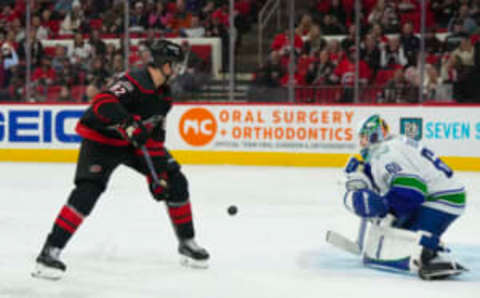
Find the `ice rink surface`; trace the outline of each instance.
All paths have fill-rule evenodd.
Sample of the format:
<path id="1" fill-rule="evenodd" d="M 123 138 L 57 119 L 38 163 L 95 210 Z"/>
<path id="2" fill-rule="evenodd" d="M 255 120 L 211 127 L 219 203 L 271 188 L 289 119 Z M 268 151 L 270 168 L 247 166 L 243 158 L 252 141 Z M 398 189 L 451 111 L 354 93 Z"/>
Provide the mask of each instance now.
<path id="1" fill-rule="evenodd" d="M 156 203 L 150 198 L 144 178 L 126 168 L 119 168 L 112 177 L 108 191 L 102 196 L 91 216 L 87 218 L 61 256 L 68 266 L 67 274 L 63 280 L 55 282 L 35 279 L 29 277 L 36 257 L 59 209 L 64 204 L 71 189 L 74 170 L 74 164 L 0 163 L 0 297 L 65 298 L 120 298 L 127 297 L 144 298 L 157 297 L 180 298 L 245 298 L 370 297 L 422 297 L 480 297 L 480 173 L 456 173 L 468 187 L 467 211 L 447 232 L 444 238 L 460 262 L 472 270 L 455 280 L 439 282 L 425 282 L 412 275 L 390 273 L 364 268 L 359 259 L 336 249 L 324 241 L 326 229 L 333 229 L 353 238 L 357 232 L 358 220 L 344 209 L 341 202 L 340 169 L 263 167 L 203 166 L 184 166 L 184 171 L 190 180 L 191 194 L 198 242 L 209 250 L 212 256 L 209 270 L 196 270 L 183 267 L 178 264 L 177 244 L 163 203 Z M 229 216 L 225 210 L 232 204 L 237 205 L 240 212 L 235 216 Z"/>

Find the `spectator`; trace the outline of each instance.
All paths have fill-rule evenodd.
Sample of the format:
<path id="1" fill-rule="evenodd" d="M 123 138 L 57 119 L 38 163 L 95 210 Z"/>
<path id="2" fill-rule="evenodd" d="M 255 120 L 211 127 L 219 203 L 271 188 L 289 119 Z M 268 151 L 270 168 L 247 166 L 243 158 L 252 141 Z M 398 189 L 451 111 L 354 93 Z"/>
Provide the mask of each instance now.
<path id="1" fill-rule="evenodd" d="M 49 28 L 42 25 L 40 16 L 34 15 L 32 18 L 32 27 L 36 29 L 37 34 L 36 36 L 38 40 L 42 40 L 47 39 L 49 35 Z"/>
<path id="2" fill-rule="evenodd" d="M 74 37 L 74 39 L 73 46 L 69 48 L 69 52 L 68 54 L 73 64 L 77 64 L 86 65 L 91 57 L 93 52 L 92 48 L 89 44 L 85 42 L 81 33 L 76 33 Z"/>
<path id="3" fill-rule="evenodd" d="M 364 60 L 372 71 L 371 75 L 373 76 L 370 79 L 374 78 L 380 66 L 381 53 L 374 36 L 369 34 L 365 36 L 364 44 L 363 42 L 360 52 L 360 59 Z"/>
<path id="4" fill-rule="evenodd" d="M 381 50 L 381 67 L 387 69 L 394 69 L 405 66 L 407 63 L 407 59 L 405 54 L 403 48 L 400 47 L 400 42 L 398 37 L 391 37 L 386 47 Z"/>
<path id="5" fill-rule="evenodd" d="M 73 1 L 71 0 L 57 0 L 56 2 L 55 0 L 54 13 L 56 14 L 57 18 L 59 18 L 63 19 L 68 13 L 72 11 L 73 7 Z"/>
<path id="6" fill-rule="evenodd" d="M 109 72 L 114 75 L 118 74 L 124 71 L 124 60 L 122 55 L 120 54 L 115 54 L 113 58 L 113 59 L 112 63 L 109 64 L 110 68 L 109 67 Z"/>
<path id="7" fill-rule="evenodd" d="M 380 49 L 384 48 L 388 43 L 389 39 L 384 35 L 382 25 L 378 24 L 380 23 L 376 23 L 374 24 L 373 24 L 369 32 L 369 33 L 373 35 Z"/>
<path id="8" fill-rule="evenodd" d="M 475 21 L 475 22 L 477 25 L 480 24 L 480 0 L 473 0 L 471 3 L 470 15 Z"/>
<path id="9" fill-rule="evenodd" d="M 55 71 L 55 72 L 59 73 L 63 71 L 64 64 L 65 60 L 68 60 L 67 51 L 65 47 L 59 44 L 59 45 L 56 46 L 55 51 L 55 55 L 53 59 L 52 60 L 52 66 Z"/>
<path id="10" fill-rule="evenodd" d="M 173 17 L 172 13 L 168 13 L 163 2 L 161 1 L 157 1 L 154 10 L 149 13 L 148 16 L 148 27 L 162 30 L 166 30 L 169 23 Z"/>
<path id="11" fill-rule="evenodd" d="M 84 0 L 82 1 L 84 16 L 88 16 L 88 20 L 101 18 L 101 16 L 105 10 L 109 9 L 110 5 L 105 2 L 111 2 L 108 0 Z"/>
<path id="12" fill-rule="evenodd" d="M 385 0 L 385 8 L 382 21 L 379 23 L 381 24 L 383 28 L 385 33 L 388 34 L 396 33 L 400 32 L 400 15 L 397 9 L 396 5 L 395 0 Z"/>
<path id="13" fill-rule="evenodd" d="M 332 82 L 339 83 L 343 86 L 343 92 L 341 97 L 340 102 L 353 102 L 354 98 L 354 86 L 355 78 L 356 58 L 356 49 L 354 46 L 349 49 L 348 53 L 344 59 L 337 65 L 333 73 L 330 78 Z M 359 72 L 358 81 L 361 86 L 367 86 L 368 80 L 371 76 L 371 72 L 367 64 L 364 60 L 359 60 Z"/>
<path id="14" fill-rule="evenodd" d="M 271 47 L 273 51 L 278 51 L 280 55 L 285 55 L 289 53 L 291 47 L 290 36 L 290 30 L 287 29 L 284 33 L 277 34 L 274 38 L 274 40 Z M 294 39 L 294 46 L 296 54 L 300 53 L 303 47 L 303 42 L 301 38 L 298 34 L 295 34 Z"/>
<path id="15" fill-rule="evenodd" d="M 102 58 L 97 56 L 98 57 L 94 57 L 89 66 L 89 70 L 87 73 L 87 83 L 98 82 L 99 85 L 102 86 L 105 84 L 107 78 L 110 77 L 110 73 L 107 70 L 103 62 Z"/>
<path id="16" fill-rule="evenodd" d="M 440 41 L 436 35 L 436 31 L 435 28 L 427 28 L 425 36 L 425 49 L 427 53 L 431 54 L 438 55 L 442 53 L 444 48 L 444 44 Z"/>
<path id="17" fill-rule="evenodd" d="M 330 39 L 327 44 L 327 50 L 329 54 L 329 58 L 332 62 L 334 65 L 338 65 L 341 60 L 343 59 L 344 55 L 344 53 L 341 48 L 340 43 L 337 39 Z"/>
<path id="18" fill-rule="evenodd" d="M 54 69 L 52 68 L 50 59 L 46 57 L 44 57 L 41 62 L 41 66 L 38 67 L 34 69 L 32 77 L 32 82 L 36 82 L 40 85 L 45 86 L 49 86 L 53 85 L 56 81 L 56 74 Z"/>
<path id="19" fill-rule="evenodd" d="M 17 54 L 14 48 L 8 43 L 3 43 L 1 48 L 2 64 L 3 77 L 3 81 L 5 85 L 8 85 L 13 74 L 14 70 L 14 69 L 19 63 L 18 55 Z"/>
<path id="20" fill-rule="evenodd" d="M 466 67 L 467 68 L 474 67 L 474 63 L 475 49 L 471 42 L 470 37 L 466 34 L 461 34 L 461 40 L 460 45 L 451 53 L 450 58 L 451 64 L 458 68 L 462 68 Z"/>
<path id="21" fill-rule="evenodd" d="M 192 15 L 191 26 L 188 28 L 184 28 L 186 29 L 181 30 L 181 35 L 186 37 L 189 38 L 200 38 L 205 36 L 205 29 L 200 23 L 200 18 L 198 15 L 194 15 L 193 17 Z"/>
<path id="22" fill-rule="evenodd" d="M 200 16 L 202 20 L 205 20 L 209 18 L 211 14 L 215 11 L 215 1 L 211 0 L 208 0 L 206 4 L 202 9 L 200 13 Z"/>
<path id="23" fill-rule="evenodd" d="M 344 51 L 347 51 L 350 47 L 355 45 L 356 35 L 356 26 L 355 24 L 351 24 L 348 28 L 348 35 L 341 40 L 341 46 Z"/>
<path id="24" fill-rule="evenodd" d="M 52 11 L 49 9 L 45 9 L 42 11 L 41 18 L 41 24 L 46 28 L 47 28 L 49 35 L 58 33 L 59 29 L 59 24 L 54 20 L 52 20 Z"/>
<path id="25" fill-rule="evenodd" d="M 63 64 L 61 68 L 60 67 L 58 71 L 56 71 L 57 84 L 65 84 L 70 86 L 73 85 L 80 85 L 84 84 L 84 80 L 85 74 L 84 76 L 85 71 L 79 68 L 81 67 L 74 65 L 73 66 L 67 56 L 67 59 L 63 59 Z"/>
<path id="26" fill-rule="evenodd" d="M 437 68 L 430 64 L 426 64 L 425 72 L 426 70 L 426 76 L 424 82 L 424 90 L 423 88 L 424 96 L 424 100 L 447 101 L 451 100 L 451 91 L 448 87 L 449 85 L 442 83 L 442 79 L 437 70 Z"/>
<path id="27" fill-rule="evenodd" d="M 478 83 L 480 80 L 480 73 L 478 69 L 479 63 L 480 50 L 479 45 L 473 46 L 468 35 L 465 33 L 458 48 L 453 51 L 442 69 L 442 77 L 446 77 L 453 82 L 453 98 L 458 102 L 478 102 L 478 95 L 480 92 L 480 87 Z"/>
<path id="28" fill-rule="evenodd" d="M 15 36 L 14 38 L 17 43 L 21 42 L 25 37 L 26 36 L 25 34 L 26 30 L 22 26 L 21 20 L 19 18 L 15 18 L 10 24 L 9 22 L 9 31 L 8 29 L 9 34 L 14 34 Z"/>
<path id="29" fill-rule="evenodd" d="M 122 16 L 123 9 L 123 5 L 118 5 L 113 7 L 114 8 L 110 10 L 105 13 L 103 25 L 103 30 L 105 33 L 114 34 L 120 34 L 123 32 L 124 28 L 124 24 Z"/>
<path id="30" fill-rule="evenodd" d="M 151 53 L 148 47 L 143 44 L 141 44 L 139 48 L 139 58 L 137 62 L 136 60 L 135 66 L 137 67 L 141 67 L 146 65 L 152 61 L 152 58 Z"/>
<path id="31" fill-rule="evenodd" d="M 145 11 L 144 10 L 144 3 L 139 1 L 135 3 L 134 9 L 131 14 L 129 24 L 129 30 L 133 32 L 138 32 L 142 31 L 146 28 L 148 27 L 148 19 Z"/>
<path id="32" fill-rule="evenodd" d="M 99 30 L 92 30 L 90 38 L 89 43 L 93 51 L 92 54 L 95 56 L 105 56 L 106 52 L 106 44 L 101 38 Z"/>
<path id="33" fill-rule="evenodd" d="M 17 49 L 18 49 L 19 45 L 16 40 L 16 36 L 15 32 L 11 31 L 8 31 L 7 33 L 5 42 L 9 44 L 12 48 Z"/>
<path id="34" fill-rule="evenodd" d="M 325 48 L 327 43 L 325 39 L 321 36 L 320 27 L 317 25 L 313 25 L 308 35 L 304 37 L 304 39 L 303 52 L 307 54 L 308 55 L 310 55 L 317 52 L 322 50 Z"/>
<path id="35" fill-rule="evenodd" d="M 474 19 L 470 17 L 469 10 L 470 10 L 468 4 L 462 4 L 454 17 L 450 19 L 448 27 L 448 31 L 451 32 L 453 31 L 453 24 L 457 21 L 462 21 L 463 23 L 463 30 L 469 34 L 472 34 L 477 29 L 477 25 Z"/>
<path id="36" fill-rule="evenodd" d="M 176 32 L 182 29 L 191 27 L 192 21 L 192 14 L 186 11 L 186 9 L 185 5 L 183 1 L 177 1 L 177 8 L 176 12 L 174 16 L 175 17 L 170 20 L 170 26 L 173 31 Z M 216 18 L 213 16 L 212 14 L 212 18 Z M 228 20 L 228 16 L 227 14 L 227 18 Z"/>
<path id="37" fill-rule="evenodd" d="M 451 34 L 446 37 L 445 42 L 445 51 L 450 52 L 454 50 L 459 46 L 461 41 L 466 33 L 463 26 L 463 21 L 461 20 L 456 20 L 452 25 L 452 30 Z"/>
<path id="38" fill-rule="evenodd" d="M 335 16 L 326 14 L 323 18 L 322 26 L 322 32 L 326 35 L 336 35 L 343 34 L 347 31 L 345 31 L 345 27 L 341 24 L 340 24 Z"/>
<path id="39" fill-rule="evenodd" d="M 59 97 L 58 95 L 57 101 L 60 102 L 71 102 L 72 100 L 72 98 L 71 94 L 70 89 L 67 85 L 62 85 L 60 88 Z"/>
<path id="40" fill-rule="evenodd" d="M 146 47 L 150 47 L 157 38 L 156 39 L 156 34 L 154 29 L 151 28 L 146 31 L 146 36 L 145 40 L 144 40 L 140 43 L 146 46 Z"/>
<path id="41" fill-rule="evenodd" d="M 3 54 L 4 53 L 0 52 L 0 101 L 4 100 L 4 97 L 6 97 L 4 93 L 4 89 L 8 86 L 7 77 L 7 73 L 4 67 L 4 61 Z"/>
<path id="42" fill-rule="evenodd" d="M 274 51 L 270 54 L 270 58 L 257 74 L 256 79 L 256 83 L 262 86 L 265 86 L 269 88 L 274 88 L 280 86 L 280 80 L 286 73 L 286 69 L 282 66 L 281 59 L 279 52 Z"/>
<path id="43" fill-rule="evenodd" d="M 36 30 L 33 28 L 30 32 L 31 48 L 31 52 L 32 66 L 37 67 L 35 66 L 39 66 L 44 56 L 44 51 L 42 43 L 36 38 Z M 25 61 L 26 57 L 26 38 L 24 38 L 19 44 L 18 53 L 20 60 Z"/>
<path id="44" fill-rule="evenodd" d="M 222 5 L 211 13 L 210 17 L 213 19 L 218 19 L 218 21 L 226 27 L 229 27 L 229 6 L 226 4 L 224 4 Z"/>
<path id="45" fill-rule="evenodd" d="M 413 22 L 407 22 L 403 24 L 401 37 L 400 38 L 400 42 L 402 46 L 405 55 L 409 64 L 412 65 L 417 65 L 417 56 L 420 49 L 420 39 L 414 35 L 413 28 Z"/>
<path id="46" fill-rule="evenodd" d="M 376 4 L 370 12 L 367 18 L 368 23 L 370 24 L 381 23 L 383 20 L 383 18 L 385 10 L 385 1 L 383 0 L 378 0 L 376 3 Z"/>
<path id="47" fill-rule="evenodd" d="M 1 7 L 2 11 L 0 13 L 0 23 L 2 26 L 3 27 L 14 20 L 15 19 L 20 18 L 20 17 L 19 13 L 15 10 L 11 4 L 8 4 Z"/>
<path id="48" fill-rule="evenodd" d="M 434 14 L 435 18 L 436 24 L 442 28 L 447 28 L 450 20 L 454 17 L 455 12 L 457 4 L 457 1 L 453 0 L 438 0 L 436 1 L 432 1 L 431 4 L 432 10 Z"/>
<path id="49" fill-rule="evenodd" d="M 339 23 L 344 24 L 346 24 L 347 20 L 347 16 L 341 0 L 331 0 L 330 6 L 328 12 L 328 13 L 337 19 Z"/>
<path id="50" fill-rule="evenodd" d="M 84 19 L 84 14 L 81 8 L 79 1 L 74 1 L 72 5 L 72 9 L 66 16 L 62 22 L 60 26 L 60 34 L 72 34 L 76 32 L 79 32 L 81 28 L 82 22 Z"/>
<path id="51" fill-rule="evenodd" d="M 113 62 L 115 54 L 116 56 L 117 50 L 117 49 L 114 43 L 110 43 L 106 44 L 106 49 L 105 58 L 107 65 L 111 65 Z"/>
<path id="52" fill-rule="evenodd" d="M 82 98 L 82 102 L 88 102 L 94 98 L 100 91 L 98 87 L 97 86 L 93 84 L 89 84 L 86 89 L 84 96 Z"/>
<path id="53" fill-rule="evenodd" d="M 303 38 L 308 35 L 313 25 L 312 19 L 311 15 L 308 14 L 304 14 L 302 17 L 298 26 L 296 29 L 296 34 Z"/>
<path id="54" fill-rule="evenodd" d="M 397 5 L 399 12 L 402 14 L 408 13 L 414 11 L 416 8 L 416 6 L 413 1 L 415 0 L 400 0 L 398 4 Z"/>
<path id="55" fill-rule="evenodd" d="M 318 56 L 318 60 L 315 64 L 310 64 L 306 77 L 307 84 L 320 85 L 330 85 L 334 83 L 330 79 L 336 66 L 332 62 L 329 58 L 329 54 L 326 49 L 319 52 Z"/>
<path id="56" fill-rule="evenodd" d="M 393 78 L 389 80 L 384 88 L 384 93 L 383 98 L 379 98 L 379 103 L 401 103 L 414 102 L 418 97 L 418 88 L 405 78 L 404 70 L 403 68 L 399 68 L 395 70 Z"/>

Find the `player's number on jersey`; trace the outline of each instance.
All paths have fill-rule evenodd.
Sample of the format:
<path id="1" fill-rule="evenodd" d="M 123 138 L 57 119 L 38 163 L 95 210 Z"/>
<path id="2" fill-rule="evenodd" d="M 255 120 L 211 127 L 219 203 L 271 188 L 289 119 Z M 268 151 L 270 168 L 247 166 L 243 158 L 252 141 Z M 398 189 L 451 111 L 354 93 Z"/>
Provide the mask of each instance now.
<path id="1" fill-rule="evenodd" d="M 110 88 L 111 93 L 112 92 L 118 97 L 127 93 L 127 89 L 121 84 L 118 83 L 114 85 Z"/>
<path id="2" fill-rule="evenodd" d="M 435 167 L 437 169 L 441 171 L 445 174 L 447 178 L 450 178 L 453 174 L 453 170 L 443 162 L 440 158 L 436 158 L 434 153 L 430 150 L 424 147 L 421 151 L 421 155 L 430 161 Z"/>

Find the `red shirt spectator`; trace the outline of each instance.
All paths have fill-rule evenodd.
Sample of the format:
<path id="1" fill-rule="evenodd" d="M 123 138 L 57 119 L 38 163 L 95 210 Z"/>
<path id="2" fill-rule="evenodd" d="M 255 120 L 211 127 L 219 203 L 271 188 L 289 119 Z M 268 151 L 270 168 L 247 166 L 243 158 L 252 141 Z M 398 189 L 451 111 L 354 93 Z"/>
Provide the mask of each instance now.
<path id="1" fill-rule="evenodd" d="M 235 11 L 236 9 L 239 13 L 240 14 L 244 16 L 248 16 L 250 14 L 251 8 L 251 0 L 237 0 L 235 4 Z"/>
<path id="2" fill-rule="evenodd" d="M 333 75 L 335 76 L 336 80 L 340 80 L 340 83 L 345 86 L 354 86 L 355 70 L 355 62 L 350 58 L 347 57 L 341 61 L 338 65 L 334 71 Z M 371 71 L 366 62 L 360 59 L 359 64 L 359 79 L 361 83 L 367 83 L 368 79 L 371 75 Z M 352 50 L 350 52 L 350 57 L 353 57 L 356 51 Z"/>
<path id="3" fill-rule="evenodd" d="M 10 5 L 6 5 L 0 13 L 0 22 L 5 23 L 9 23 L 13 21 L 15 19 L 20 17 L 21 15 L 18 11 L 14 10 Z"/>
<path id="4" fill-rule="evenodd" d="M 45 80 L 46 83 L 50 85 L 54 83 L 56 79 L 56 74 L 55 70 L 51 67 L 51 64 L 49 59 L 43 59 L 42 62 L 42 66 L 36 68 L 33 73 L 32 77 L 32 81 Z"/>
<path id="5" fill-rule="evenodd" d="M 276 51 L 280 51 L 282 55 L 286 50 L 288 50 L 290 46 L 289 38 L 290 34 L 288 29 L 285 33 L 281 33 L 276 35 L 272 44 L 272 49 Z M 303 46 L 303 42 L 301 38 L 298 34 L 295 34 L 294 43 L 295 50 L 298 52 L 302 50 Z"/>
<path id="6" fill-rule="evenodd" d="M 227 27 L 229 26 L 229 15 L 227 10 L 228 6 L 223 6 L 214 11 L 211 16 L 213 18 L 217 18 L 221 24 L 222 24 Z"/>

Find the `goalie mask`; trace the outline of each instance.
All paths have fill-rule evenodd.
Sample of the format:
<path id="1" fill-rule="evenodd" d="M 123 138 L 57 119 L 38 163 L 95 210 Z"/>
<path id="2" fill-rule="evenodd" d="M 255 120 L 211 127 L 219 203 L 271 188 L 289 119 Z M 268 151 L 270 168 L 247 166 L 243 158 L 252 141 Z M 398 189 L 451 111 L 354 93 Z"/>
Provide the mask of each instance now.
<path id="1" fill-rule="evenodd" d="M 387 122 L 378 115 L 372 115 L 363 122 L 360 128 L 359 132 L 361 152 L 360 152 L 364 160 L 368 160 L 368 148 L 373 145 L 381 142 L 385 140 L 389 133 L 389 128 Z"/>
<path id="2" fill-rule="evenodd" d="M 167 80 L 168 81 L 170 77 L 175 75 L 181 67 L 184 62 L 185 58 L 182 48 L 178 45 L 172 42 L 165 40 L 157 40 L 152 43 L 149 49 L 150 49 L 152 58 L 149 65 L 156 68 L 160 70 Z M 172 74 L 168 75 L 163 72 L 163 67 L 165 64 L 169 64 L 172 70 Z"/>

